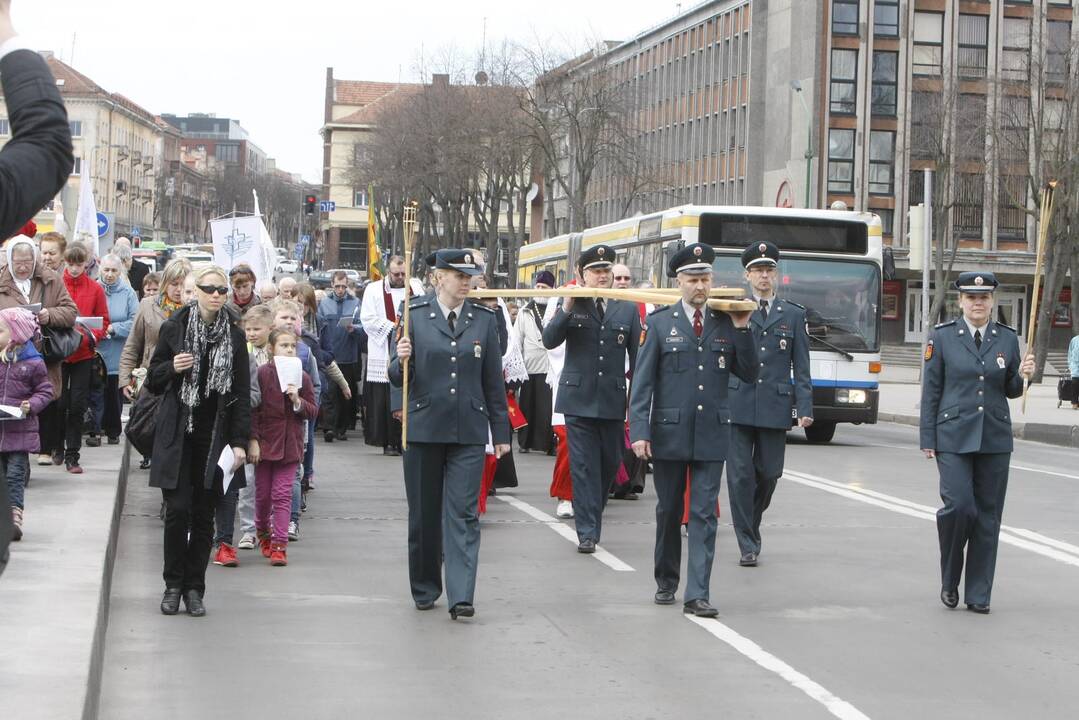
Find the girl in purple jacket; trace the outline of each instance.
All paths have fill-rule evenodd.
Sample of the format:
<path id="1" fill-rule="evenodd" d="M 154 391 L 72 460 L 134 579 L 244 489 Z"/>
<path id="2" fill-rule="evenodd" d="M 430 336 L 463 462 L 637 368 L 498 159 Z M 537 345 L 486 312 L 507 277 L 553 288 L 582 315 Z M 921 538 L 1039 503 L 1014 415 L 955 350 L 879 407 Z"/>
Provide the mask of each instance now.
<path id="1" fill-rule="evenodd" d="M 0 407 L 0 452 L 0 470 L 7 481 L 14 523 L 13 541 L 21 540 L 23 533 L 24 488 L 29 474 L 29 454 L 39 452 L 38 415 L 52 400 L 52 388 L 43 359 L 32 342 L 38 330 L 37 322 L 29 311 L 16 307 L 0 310 Z"/>

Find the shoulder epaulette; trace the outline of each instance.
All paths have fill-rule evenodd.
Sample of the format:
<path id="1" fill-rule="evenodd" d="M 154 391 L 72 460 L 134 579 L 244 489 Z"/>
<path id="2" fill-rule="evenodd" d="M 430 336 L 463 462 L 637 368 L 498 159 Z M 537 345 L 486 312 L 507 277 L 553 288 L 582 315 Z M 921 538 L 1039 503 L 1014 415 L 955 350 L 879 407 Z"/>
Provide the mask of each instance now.
<path id="1" fill-rule="evenodd" d="M 666 305 L 658 307 L 651 311 L 647 316 L 652 316 L 664 312 L 668 311 L 675 305 Z"/>
<path id="2" fill-rule="evenodd" d="M 424 295 L 410 300 L 409 305 L 410 309 L 413 309 L 428 306 L 432 302 L 432 297 L 428 295 Z"/>
<path id="3" fill-rule="evenodd" d="M 804 311 L 807 310 L 805 306 L 793 301 L 786 299 L 782 299 L 785 304 L 793 306 L 800 309 Z"/>
<path id="4" fill-rule="evenodd" d="M 1017 333 L 1016 329 L 1008 325 L 998 322 L 994 322 L 995 326 L 1006 329 L 1010 331 L 1014 334 L 1018 334 Z"/>
<path id="5" fill-rule="evenodd" d="M 948 321 L 935 325 L 936 329 L 947 327 L 955 325 L 957 321 L 954 319 L 949 321 Z"/>
<path id="6" fill-rule="evenodd" d="M 495 309 L 487 306 L 475 300 L 469 300 L 470 306 L 476 309 L 484 311 L 493 314 L 495 313 Z"/>

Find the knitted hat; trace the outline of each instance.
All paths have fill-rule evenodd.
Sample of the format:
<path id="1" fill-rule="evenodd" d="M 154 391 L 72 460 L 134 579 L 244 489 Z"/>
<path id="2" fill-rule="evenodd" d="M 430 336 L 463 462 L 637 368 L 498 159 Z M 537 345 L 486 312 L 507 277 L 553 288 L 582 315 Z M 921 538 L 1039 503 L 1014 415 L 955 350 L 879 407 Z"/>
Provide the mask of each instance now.
<path id="1" fill-rule="evenodd" d="M 38 331 L 38 324 L 32 313 L 20 307 L 14 307 L 0 310 L 0 320 L 7 325 L 11 333 L 11 344 L 24 344 L 33 339 Z"/>
<path id="2" fill-rule="evenodd" d="M 535 278 L 535 283 L 543 283 L 553 288 L 555 285 L 555 277 L 553 273 L 547 270 L 543 270 L 538 273 Z"/>

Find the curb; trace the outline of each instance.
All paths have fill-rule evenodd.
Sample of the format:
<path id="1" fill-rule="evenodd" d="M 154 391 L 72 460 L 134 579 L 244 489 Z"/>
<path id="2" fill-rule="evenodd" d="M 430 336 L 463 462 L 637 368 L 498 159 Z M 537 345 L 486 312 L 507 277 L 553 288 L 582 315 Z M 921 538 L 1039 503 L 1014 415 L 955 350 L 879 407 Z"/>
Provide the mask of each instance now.
<path id="1" fill-rule="evenodd" d="M 1012 428 L 1013 437 L 1024 440 L 1065 447 L 1079 447 L 1079 426 L 1071 425 L 1059 425 L 1040 423 L 1013 423 Z M 920 416 L 897 413 L 878 412 L 878 422 L 888 422 L 916 427 L 920 426 Z"/>
<path id="2" fill-rule="evenodd" d="M 89 671 L 82 715 L 82 720 L 97 720 L 103 674 L 103 663 L 111 597 L 111 586 L 117 550 L 120 521 L 125 501 L 131 448 L 130 443 L 125 437 L 105 556 L 102 571 L 102 578 L 98 603 L 98 609 L 91 648 Z"/>

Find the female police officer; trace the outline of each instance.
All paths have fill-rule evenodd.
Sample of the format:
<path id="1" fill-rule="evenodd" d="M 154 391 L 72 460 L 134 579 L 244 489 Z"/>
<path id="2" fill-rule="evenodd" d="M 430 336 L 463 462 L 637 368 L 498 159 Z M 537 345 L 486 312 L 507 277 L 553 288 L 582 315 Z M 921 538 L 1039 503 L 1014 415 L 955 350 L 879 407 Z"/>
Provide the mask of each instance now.
<path id="1" fill-rule="evenodd" d="M 999 533 L 1013 443 L 1008 398 L 1017 398 L 1023 393 L 1023 378 L 1034 374 L 1033 355 L 1022 360 L 1015 330 L 991 320 L 993 293 L 998 284 L 992 272 L 965 272 L 956 281 L 963 318 L 937 325 L 927 344 L 921 400 L 920 445 L 926 457 L 937 461 L 943 507 L 937 514 L 942 576 L 941 600 L 949 609 L 958 606 L 958 585 L 966 558 L 965 601 L 969 610 L 984 614 L 989 612 Z"/>
<path id="2" fill-rule="evenodd" d="M 499 458 L 509 450 L 510 437 L 497 318 L 491 309 L 466 301 L 471 277 L 481 272 L 470 250 L 439 250 L 435 255 L 435 293 L 410 300 L 411 333 L 400 338 L 387 373 L 392 385 L 401 386 L 403 363 L 410 361 L 409 434 L 403 462 L 409 514 L 409 572 L 412 595 L 418 610 L 430 610 L 442 592 L 441 568 L 444 554 L 447 594 L 451 618 L 472 617 L 480 535 L 477 503 L 489 430 Z"/>

